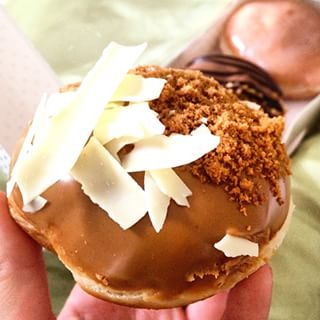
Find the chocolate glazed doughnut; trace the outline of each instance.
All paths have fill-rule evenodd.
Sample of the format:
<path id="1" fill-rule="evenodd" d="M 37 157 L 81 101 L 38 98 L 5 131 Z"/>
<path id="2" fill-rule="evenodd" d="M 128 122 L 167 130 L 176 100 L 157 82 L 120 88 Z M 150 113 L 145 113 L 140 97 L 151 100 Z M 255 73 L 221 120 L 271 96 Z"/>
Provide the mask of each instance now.
<path id="1" fill-rule="evenodd" d="M 212 53 L 212 54 L 203 55 L 195 58 L 188 63 L 185 68 L 202 71 L 206 76 L 211 76 L 233 93 L 238 96 L 239 99 L 254 102 L 261 106 L 265 112 L 269 114 L 270 117 L 284 115 L 284 110 L 282 100 L 282 92 L 278 86 L 268 73 L 256 65 L 246 60 L 230 55 L 216 54 Z"/>
<path id="2" fill-rule="evenodd" d="M 189 199 L 190 207 L 180 206 L 171 201 L 163 228 L 159 233 L 155 232 L 147 215 L 128 230 L 124 230 L 84 194 L 79 183 L 74 180 L 60 180 L 42 194 L 49 202 L 40 212 L 29 214 L 24 212 L 20 189 L 16 186 L 9 199 L 12 216 L 29 234 L 43 245 L 57 254 L 85 290 L 98 297 L 126 305 L 151 308 L 165 308 L 184 305 L 209 296 L 231 287 L 256 270 L 269 259 L 282 240 L 288 224 L 290 207 L 289 162 L 281 138 L 283 123 L 282 117 L 271 118 L 261 110 L 253 110 L 211 78 L 205 77 L 201 72 L 169 69 L 152 66 L 144 66 L 131 71 L 144 77 L 165 78 L 167 82 L 159 98 L 150 102 L 150 107 L 159 114 L 159 118 L 166 128 L 165 135 L 175 133 L 188 134 L 196 127 L 205 122 L 212 133 L 221 136 L 221 141 L 218 147 L 195 162 L 176 168 L 175 171 L 192 191 L 192 195 Z M 247 239 L 259 245 L 259 256 L 247 256 L 229 257 L 213 246 L 228 233 Z M 143 173 L 133 173 L 133 178 L 143 186 Z M 64 89 L 74 90 L 77 84 Z"/>

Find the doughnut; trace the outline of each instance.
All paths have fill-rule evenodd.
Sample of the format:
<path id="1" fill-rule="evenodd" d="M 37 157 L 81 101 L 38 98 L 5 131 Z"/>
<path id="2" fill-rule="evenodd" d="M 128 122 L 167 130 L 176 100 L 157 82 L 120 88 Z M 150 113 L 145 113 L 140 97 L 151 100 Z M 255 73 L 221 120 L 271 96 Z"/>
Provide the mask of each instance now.
<path id="1" fill-rule="evenodd" d="M 319 6 L 309 1 L 283 0 L 255 0 L 246 2 L 238 7 L 229 17 L 226 21 L 220 36 L 220 46 L 223 52 L 244 58 L 255 63 L 270 73 L 280 86 L 285 96 L 290 99 L 305 99 L 313 97 L 320 92 L 320 42 L 320 11 Z"/>
<path id="2" fill-rule="evenodd" d="M 113 171 L 113 167 L 105 167 L 103 160 L 92 175 L 96 178 L 86 185 L 82 174 L 87 161 L 93 157 L 95 152 L 103 154 L 111 150 L 110 143 L 99 143 L 98 126 L 86 136 L 85 145 L 67 177 L 60 177 L 35 199 L 46 200 L 40 205 L 26 201 L 34 181 L 47 175 L 43 161 L 52 161 L 44 156 L 36 165 L 28 160 L 45 141 L 47 132 L 68 112 L 67 108 L 51 114 L 52 123 L 35 131 L 29 151 L 22 157 L 22 151 L 32 128 L 32 123 L 21 138 L 13 155 L 11 177 L 14 181 L 9 197 L 10 214 L 28 234 L 43 246 L 57 255 L 83 289 L 96 297 L 124 305 L 145 308 L 167 308 L 185 305 L 208 297 L 233 287 L 268 261 L 281 243 L 288 227 L 292 210 L 289 177 L 290 173 L 289 162 L 281 137 L 284 124 L 281 116 L 271 118 L 259 106 L 242 101 L 212 78 L 204 75 L 199 71 L 173 69 L 147 65 L 131 69 L 127 75 L 139 79 L 155 81 L 161 79 L 165 81 L 158 97 L 149 101 L 150 113 L 163 127 L 163 133 L 137 141 L 130 141 L 121 148 L 110 161 L 121 169 L 146 195 L 151 178 L 158 193 L 170 194 L 167 210 L 161 223 L 152 219 L 152 205 L 148 206 L 148 212 L 129 224 L 113 212 L 110 204 L 131 210 L 133 216 L 141 204 L 138 196 L 133 199 L 130 194 L 117 190 L 112 195 L 113 183 L 106 183 L 106 196 L 100 201 L 90 188 L 95 189 L 105 172 Z M 139 149 L 143 141 L 168 141 L 172 138 L 178 150 L 170 149 L 169 159 L 160 153 L 156 154 L 163 160 L 144 161 L 158 144 Z M 179 165 L 172 164 L 171 168 L 154 169 L 155 165 L 177 160 L 177 164 L 181 164 L 180 158 L 188 157 L 218 136 L 219 143 L 193 161 Z M 125 103 L 120 106 L 118 102 L 104 112 L 133 109 L 128 127 L 133 125 L 140 104 L 126 101 L 123 97 Z M 80 84 L 72 84 L 61 89 L 63 97 L 81 93 L 81 85 L 91 83 L 86 79 Z M 57 146 L 52 142 L 45 151 L 68 162 L 68 155 L 59 156 L 51 151 Z M 143 157 L 138 161 L 129 161 L 140 149 Z M 165 172 L 169 175 L 160 181 L 155 178 Z M 170 193 L 173 188 L 173 177 L 180 187 Z M 109 127 L 113 125 L 116 117 L 110 120 Z M 31 177 L 25 184 L 24 175 Z M 188 139 L 186 152 L 184 139 Z M 37 209 L 30 210 L 31 203 Z M 154 119 L 148 118 L 150 124 Z"/>

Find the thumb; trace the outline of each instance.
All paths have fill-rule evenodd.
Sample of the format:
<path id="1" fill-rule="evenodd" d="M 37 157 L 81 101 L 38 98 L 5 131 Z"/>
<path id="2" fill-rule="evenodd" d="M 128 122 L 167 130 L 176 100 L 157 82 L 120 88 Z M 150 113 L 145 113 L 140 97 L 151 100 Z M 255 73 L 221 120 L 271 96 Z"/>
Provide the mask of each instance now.
<path id="1" fill-rule="evenodd" d="M 270 309 L 272 294 L 272 270 L 269 265 L 265 265 L 248 278 L 239 283 L 236 287 L 231 290 L 229 294 L 226 308 L 223 320 L 240 320 L 244 319 L 257 320 L 267 320 Z"/>
<path id="2" fill-rule="evenodd" d="M 15 320 L 15 319 L 36 320 L 41 320 L 54 319 L 51 309 L 47 281 L 43 259 L 40 246 L 33 241 L 27 234 L 22 231 L 9 215 L 6 197 L 4 193 L 0 193 L 0 299 L 1 303 L 0 314 L 0 319 Z"/>

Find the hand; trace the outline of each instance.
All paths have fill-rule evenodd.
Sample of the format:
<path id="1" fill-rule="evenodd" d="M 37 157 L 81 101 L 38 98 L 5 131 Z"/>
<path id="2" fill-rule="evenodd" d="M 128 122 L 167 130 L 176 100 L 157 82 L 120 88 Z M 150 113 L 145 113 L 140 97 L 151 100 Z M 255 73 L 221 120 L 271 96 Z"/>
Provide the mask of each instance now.
<path id="1" fill-rule="evenodd" d="M 220 294 L 206 300 L 189 305 L 185 309 L 179 308 L 164 310 L 153 310 L 137 309 L 120 306 L 97 299 L 87 294 L 76 285 L 72 291 L 58 319 L 63 320 L 83 319 L 90 320 L 98 319 L 127 320 L 158 320 L 162 319 L 175 320 L 214 320 L 218 319 L 229 320 L 267 320 L 271 301 L 272 281 L 272 274 L 270 266 L 264 266 L 247 279 L 228 292 Z M 52 312 L 44 263 L 40 246 L 25 233 L 20 228 L 12 219 L 9 214 L 5 195 L 0 192 L 0 319 L 7 320 L 51 320 L 56 319 Z"/>

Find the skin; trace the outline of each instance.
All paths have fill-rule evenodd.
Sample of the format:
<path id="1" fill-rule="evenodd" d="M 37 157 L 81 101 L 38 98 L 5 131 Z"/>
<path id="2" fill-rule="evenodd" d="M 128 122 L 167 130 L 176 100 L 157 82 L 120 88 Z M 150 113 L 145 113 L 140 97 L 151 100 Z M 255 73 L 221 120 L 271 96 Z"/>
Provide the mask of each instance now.
<path id="1" fill-rule="evenodd" d="M 77 320 L 109 319 L 118 320 L 123 319 L 134 320 L 192 320 L 207 319 L 240 320 L 244 319 L 259 320 L 267 320 L 270 308 L 272 287 L 272 269 L 267 265 L 229 291 L 215 296 L 206 300 L 192 304 L 184 308 L 179 308 L 164 310 L 153 310 L 137 309 L 120 306 L 100 300 L 89 295 L 76 285 L 67 300 L 63 309 L 57 319 L 53 313 L 51 307 L 47 279 L 44 263 L 40 246 L 21 230 L 8 213 L 8 208 L 5 194 L 0 193 L 0 297 L 1 304 L 0 309 L 0 319 L 11 320 L 17 319 L 32 320 Z"/>

